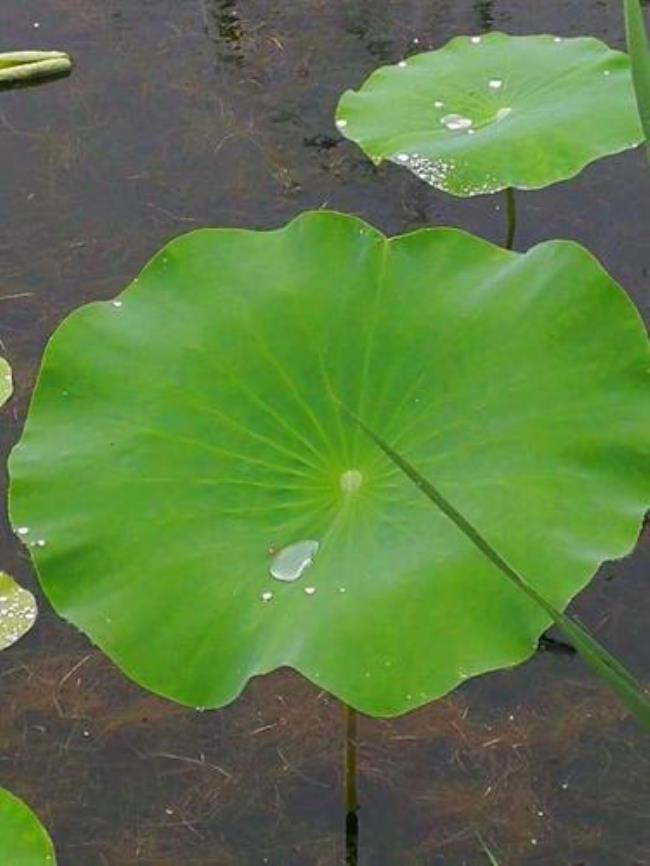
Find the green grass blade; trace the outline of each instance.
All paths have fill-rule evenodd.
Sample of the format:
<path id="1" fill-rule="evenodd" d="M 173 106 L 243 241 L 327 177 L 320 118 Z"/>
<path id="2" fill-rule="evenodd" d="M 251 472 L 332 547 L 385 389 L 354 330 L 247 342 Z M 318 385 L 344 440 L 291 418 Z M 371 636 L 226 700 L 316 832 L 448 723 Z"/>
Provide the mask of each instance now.
<path id="1" fill-rule="evenodd" d="M 491 866 L 500 866 L 500 865 L 496 857 L 486 844 L 480 833 L 476 833 L 479 842 L 483 851 L 489 859 Z"/>
<path id="2" fill-rule="evenodd" d="M 349 415 L 386 455 L 465 535 L 511 582 L 546 611 L 555 624 L 572 643 L 587 665 L 609 685 L 640 723 L 650 731 L 650 701 L 641 686 L 631 673 L 604 648 L 576 621 L 557 609 L 532 588 L 521 574 L 503 558 L 489 542 L 443 495 L 438 489 L 349 409 L 342 405 L 343 410 Z"/>
<path id="3" fill-rule="evenodd" d="M 646 144 L 648 157 L 650 161 L 650 49 L 640 0 L 623 0 L 628 49 L 631 60 L 633 77 L 641 120 L 646 137 Z"/>

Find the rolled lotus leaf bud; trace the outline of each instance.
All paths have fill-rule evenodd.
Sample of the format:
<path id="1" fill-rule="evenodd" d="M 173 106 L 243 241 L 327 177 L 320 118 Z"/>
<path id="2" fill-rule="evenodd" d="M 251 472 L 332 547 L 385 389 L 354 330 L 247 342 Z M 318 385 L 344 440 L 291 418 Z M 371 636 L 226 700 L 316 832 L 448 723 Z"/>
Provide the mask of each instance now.
<path id="1" fill-rule="evenodd" d="M 57 51 L 19 51 L 15 52 L 0 53 L 0 84 L 24 81 L 62 74 L 70 71 L 72 67 L 72 61 L 68 53 Z"/>

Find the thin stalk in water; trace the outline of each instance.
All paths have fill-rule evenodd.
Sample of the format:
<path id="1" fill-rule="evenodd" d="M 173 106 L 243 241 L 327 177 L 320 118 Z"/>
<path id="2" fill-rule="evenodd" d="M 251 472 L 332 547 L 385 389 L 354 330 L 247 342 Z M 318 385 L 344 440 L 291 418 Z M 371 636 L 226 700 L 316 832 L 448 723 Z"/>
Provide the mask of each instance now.
<path id="1" fill-rule="evenodd" d="M 504 190 L 506 205 L 506 211 L 507 229 L 505 245 L 506 249 L 511 250 L 513 248 L 517 225 L 517 215 L 515 193 L 513 188 L 509 187 Z"/>
<path id="2" fill-rule="evenodd" d="M 357 712 L 346 704 L 345 709 L 346 729 L 344 763 L 344 775 L 346 822 L 345 844 L 346 854 L 346 866 L 358 866 L 358 798 L 357 775 Z"/>

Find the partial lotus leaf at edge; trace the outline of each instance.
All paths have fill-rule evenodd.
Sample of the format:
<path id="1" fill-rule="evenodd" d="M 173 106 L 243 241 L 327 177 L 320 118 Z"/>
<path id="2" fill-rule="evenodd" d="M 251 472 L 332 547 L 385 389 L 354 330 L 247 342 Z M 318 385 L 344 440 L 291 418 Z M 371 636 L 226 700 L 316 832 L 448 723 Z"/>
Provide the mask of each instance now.
<path id="1" fill-rule="evenodd" d="M 0 357 L 0 407 L 9 400 L 13 391 L 13 382 L 11 368 L 8 362 L 4 358 Z"/>
<path id="2" fill-rule="evenodd" d="M 55 866 L 55 855 L 51 840 L 36 816 L 22 800 L 0 787 L 0 862 L 5 866 Z"/>
<path id="3" fill-rule="evenodd" d="M 30 631 L 36 620 L 38 611 L 36 599 L 32 593 L 18 585 L 11 576 L 0 570 L 0 651 L 6 649 L 14 644 Z"/>

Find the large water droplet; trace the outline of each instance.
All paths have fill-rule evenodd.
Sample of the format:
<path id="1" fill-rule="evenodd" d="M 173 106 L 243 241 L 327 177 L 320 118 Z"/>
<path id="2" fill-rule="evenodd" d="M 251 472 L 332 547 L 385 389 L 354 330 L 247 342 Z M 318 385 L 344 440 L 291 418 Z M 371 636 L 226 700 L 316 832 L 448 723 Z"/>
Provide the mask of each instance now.
<path id="1" fill-rule="evenodd" d="M 473 122 L 471 119 L 458 114 L 448 114 L 441 118 L 441 122 L 448 130 L 462 130 L 472 128 Z"/>
<path id="2" fill-rule="evenodd" d="M 310 566 L 319 549 L 319 543 L 314 540 L 303 540 L 289 545 L 280 550 L 274 557 L 270 566 L 270 575 L 276 579 L 285 582 L 292 582 L 298 580 Z"/>

